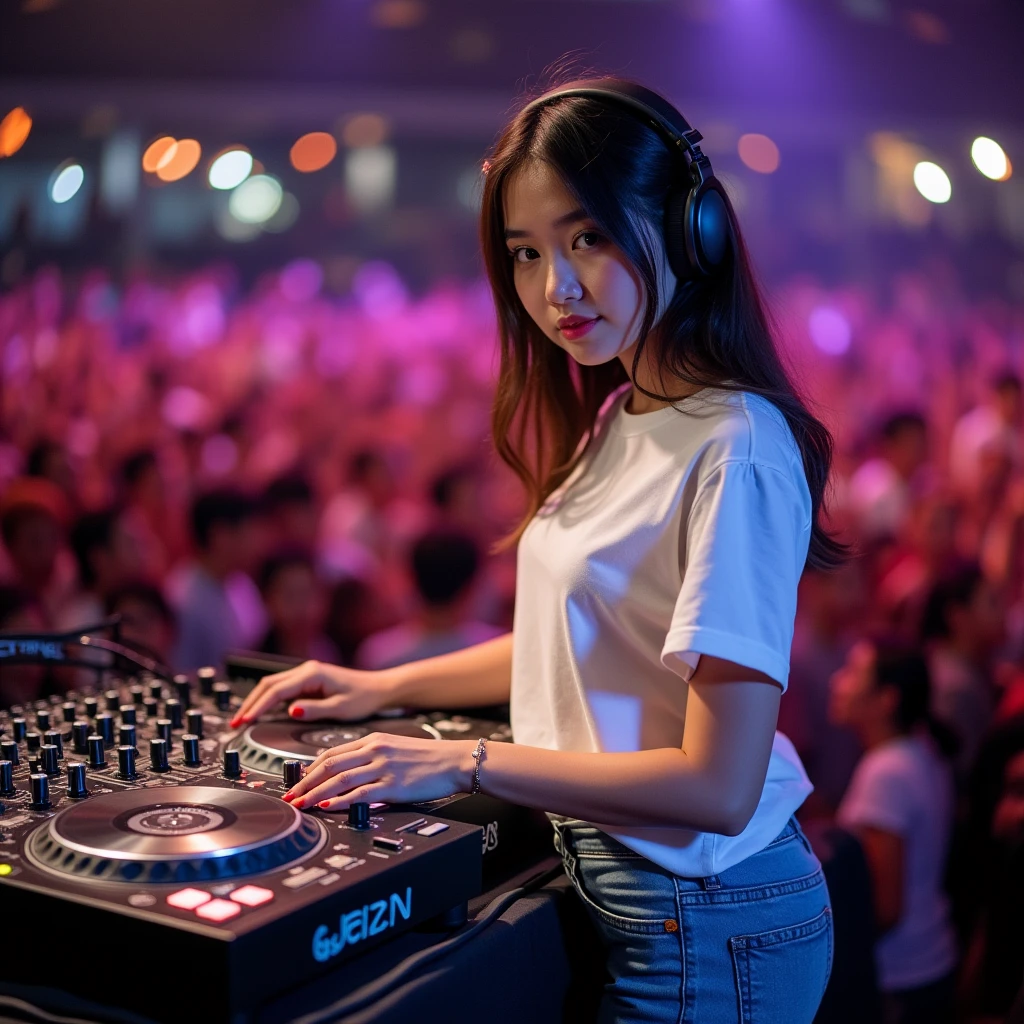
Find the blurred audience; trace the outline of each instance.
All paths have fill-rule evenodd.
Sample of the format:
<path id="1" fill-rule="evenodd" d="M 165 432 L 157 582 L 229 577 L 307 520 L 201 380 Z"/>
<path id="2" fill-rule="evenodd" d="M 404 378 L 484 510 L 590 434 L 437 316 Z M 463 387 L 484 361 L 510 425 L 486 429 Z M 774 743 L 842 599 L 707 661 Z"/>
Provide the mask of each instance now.
<path id="1" fill-rule="evenodd" d="M 259 648 L 263 652 L 306 660 L 311 659 L 337 663 L 340 653 L 323 632 L 325 617 L 325 599 L 322 585 L 316 575 L 312 557 L 305 549 L 291 548 L 278 551 L 264 561 L 259 574 L 259 586 L 269 622 L 269 628 Z"/>

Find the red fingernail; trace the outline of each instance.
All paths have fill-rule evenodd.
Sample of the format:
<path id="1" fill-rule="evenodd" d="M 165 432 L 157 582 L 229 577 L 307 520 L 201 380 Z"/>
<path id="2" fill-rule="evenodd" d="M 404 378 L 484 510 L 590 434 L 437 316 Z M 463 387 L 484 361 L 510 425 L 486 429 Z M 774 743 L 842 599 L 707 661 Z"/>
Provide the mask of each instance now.
<path id="1" fill-rule="evenodd" d="M 319 803 L 318 807 L 326 809 L 330 806 L 330 800 L 324 800 Z"/>
<path id="2" fill-rule="evenodd" d="M 295 799 L 291 802 L 291 806 L 298 808 L 303 808 L 303 801 L 301 797 Z"/>
<path id="3" fill-rule="evenodd" d="M 296 706 L 292 706 L 289 711 L 290 717 L 298 718 L 302 718 L 304 715 L 304 709 Z"/>
<path id="4" fill-rule="evenodd" d="M 291 802 L 296 799 L 295 795 L 286 792 L 283 796 L 283 800 L 288 801 L 286 802 Z"/>

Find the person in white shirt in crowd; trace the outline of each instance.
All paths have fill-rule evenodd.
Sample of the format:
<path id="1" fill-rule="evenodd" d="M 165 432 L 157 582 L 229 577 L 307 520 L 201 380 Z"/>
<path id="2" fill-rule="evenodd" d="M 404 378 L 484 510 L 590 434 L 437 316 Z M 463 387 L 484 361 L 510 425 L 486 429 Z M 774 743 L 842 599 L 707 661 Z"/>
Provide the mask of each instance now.
<path id="1" fill-rule="evenodd" d="M 1003 370 L 991 377 L 987 399 L 966 413 L 957 421 L 952 434 L 949 451 L 949 473 L 952 484 L 963 493 L 973 493 L 978 483 L 979 465 L 986 452 L 995 449 L 1007 453 L 1015 470 L 1022 467 L 1021 431 L 1024 414 L 1021 378 L 1011 370 Z"/>
<path id="2" fill-rule="evenodd" d="M 879 985 L 886 999 L 885 1024 L 942 1024 L 952 1022 L 957 948 L 943 879 L 953 824 L 954 786 L 948 755 L 956 745 L 949 733 L 929 718 L 929 670 L 922 652 L 898 639 L 878 635 L 855 643 L 843 667 L 832 678 L 830 714 L 835 723 L 855 730 L 865 750 L 836 814 L 837 823 L 857 835 L 863 847 L 873 884 L 875 912 L 880 937 L 875 948 Z"/>
<path id="3" fill-rule="evenodd" d="M 847 554 L 820 520 L 831 460 L 832 438 L 803 402 L 784 368 L 733 211 L 680 113 L 660 96 L 622 79 L 585 79 L 539 97 L 511 119 L 485 166 L 480 237 L 497 310 L 502 352 L 492 422 L 497 450 L 526 486 L 526 514 L 505 543 L 519 543 L 514 631 L 466 650 L 373 673 L 310 662 L 260 681 L 232 721 L 238 728 L 287 700 L 292 714 L 309 719 L 363 717 L 387 706 L 439 708 L 510 703 L 514 743 L 434 742 L 377 733 L 323 752 L 285 797 L 294 807 L 340 812 L 356 801 L 408 802 L 471 790 L 548 811 L 569 878 L 603 938 L 609 976 L 598 1020 L 603 1024 L 697 1021 L 812 1024 L 831 970 L 832 909 L 820 864 L 793 814 L 812 788 L 791 743 L 775 727 L 786 685 L 799 578 L 805 566 L 836 567 Z"/>

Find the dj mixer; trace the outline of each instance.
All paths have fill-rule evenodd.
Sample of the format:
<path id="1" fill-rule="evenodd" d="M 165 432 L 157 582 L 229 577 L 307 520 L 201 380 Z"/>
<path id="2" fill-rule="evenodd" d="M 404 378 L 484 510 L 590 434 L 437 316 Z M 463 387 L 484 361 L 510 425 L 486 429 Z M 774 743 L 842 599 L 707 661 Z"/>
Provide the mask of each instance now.
<path id="1" fill-rule="evenodd" d="M 280 798 L 321 750 L 376 730 L 431 737 L 508 740 L 507 724 L 457 715 L 421 714 L 356 723 L 299 724 L 273 717 L 234 733 L 228 726 L 245 689 L 204 668 L 196 678 L 137 676 L 0 712 L 0 979 L 26 984 L 54 984 L 75 995 L 130 1009 L 158 1021 L 246 1021 L 259 1006 L 372 946 L 417 925 L 456 926 L 464 920 L 466 901 L 480 892 L 486 866 L 531 847 L 531 840 L 505 841 L 517 822 L 528 822 L 523 835 L 541 836 L 527 811 L 477 796 L 397 807 L 356 804 L 346 813 L 301 812 Z M 181 984 L 160 984 L 169 969 Z"/>

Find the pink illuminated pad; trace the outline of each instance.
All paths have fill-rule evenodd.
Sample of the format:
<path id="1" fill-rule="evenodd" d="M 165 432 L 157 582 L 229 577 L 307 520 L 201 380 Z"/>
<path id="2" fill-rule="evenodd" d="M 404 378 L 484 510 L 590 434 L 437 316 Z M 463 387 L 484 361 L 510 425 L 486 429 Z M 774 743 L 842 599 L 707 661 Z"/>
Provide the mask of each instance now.
<path id="1" fill-rule="evenodd" d="M 234 891 L 230 895 L 231 900 L 249 907 L 256 907 L 272 900 L 275 896 L 271 890 L 253 885 L 246 885 Z"/>
<path id="2" fill-rule="evenodd" d="M 187 888 L 178 891 L 166 897 L 167 904 L 176 908 L 186 910 L 193 910 L 211 900 L 210 893 L 192 888 Z"/>
<path id="3" fill-rule="evenodd" d="M 236 903 L 229 900 L 214 899 L 196 908 L 195 913 L 200 917 L 207 920 L 218 922 L 224 921 L 240 913 L 241 907 Z"/>

